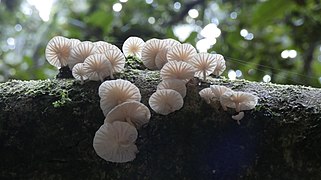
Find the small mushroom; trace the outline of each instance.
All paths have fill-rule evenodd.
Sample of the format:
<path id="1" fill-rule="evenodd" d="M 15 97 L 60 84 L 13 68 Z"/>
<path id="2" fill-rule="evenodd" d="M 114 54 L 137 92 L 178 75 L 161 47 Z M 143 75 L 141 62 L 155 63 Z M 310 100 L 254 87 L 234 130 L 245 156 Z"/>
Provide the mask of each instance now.
<path id="1" fill-rule="evenodd" d="M 70 40 L 71 42 L 71 48 L 73 48 L 79 44 L 80 43 L 82 42 L 78 39 L 71 38 Z"/>
<path id="2" fill-rule="evenodd" d="M 115 121 L 119 121 L 126 122 L 132 125 L 137 129 L 141 128 L 144 124 L 148 123 L 151 116 L 149 109 L 143 104 L 137 101 L 133 101 L 129 102 L 125 102 L 118 105 L 111 110 L 107 115 L 105 119 L 105 123 L 111 123 Z"/>
<path id="3" fill-rule="evenodd" d="M 133 101 L 140 101 L 141 99 L 141 95 L 139 89 L 133 84 L 130 81 L 119 79 L 115 80 L 112 80 L 103 82 L 100 86 L 98 92 L 99 90 L 100 102 L 100 106 L 105 116 L 109 113 L 108 112 L 116 106 L 124 102 Z"/>
<path id="4" fill-rule="evenodd" d="M 138 151 L 137 147 L 135 144 L 138 134 L 137 129 L 125 122 L 116 121 L 112 123 L 104 123 L 98 130 L 95 134 L 93 141 L 93 145 L 94 149 L 98 156 L 107 161 L 112 162 L 121 163 L 128 162 L 134 160 Z"/>
<path id="5" fill-rule="evenodd" d="M 120 72 L 124 69 L 125 63 L 125 58 L 122 52 L 118 49 L 112 49 L 114 50 L 109 50 L 105 52 L 104 53 L 105 57 L 108 59 L 111 64 L 112 68 L 112 71 L 110 75 L 112 79 L 114 78 L 113 75 L 113 73 Z"/>
<path id="6" fill-rule="evenodd" d="M 98 48 L 100 46 L 109 45 L 110 43 L 103 41 L 97 41 L 92 43 Z"/>
<path id="7" fill-rule="evenodd" d="M 153 38 L 155 39 L 151 39 L 147 41 L 146 41 L 145 45 L 142 50 L 142 58 L 141 58 L 144 65 L 149 69 L 154 70 L 158 69 L 155 63 L 155 59 L 158 53 L 163 50 L 167 48 L 167 44 L 165 41 L 158 39 Z"/>
<path id="8" fill-rule="evenodd" d="M 223 56 L 219 54 L 215 54 L 214 57 L 215 55 L 215 60 L 217 63 L 217 64 L 212 74 L 216 76 L 220 76 L 224 71 L 226 68 L 225 61 Z"/>
<path id="9" fill-rule="evenodd" d="M 239 125 L 240 125 L 240 121 L 244 116 L 244 112 L 240 111 L 242 112 L 240 112 L 236 115 L 234 115 L 233 114 L 232 119 L 236 120 Z"/>
<path id="10" fill-rule="evenodd" d="M 183 61 L 188 62 L 192 60 L 193 58 L 197 53 L 196 49 L 191 45 L 186 43 L 178 45 L 177 45 L 170 49 L 167 53 L 167 60 L 170 61 Z"/>
<path id="11" fill-rule="evenodd" d="M 137 37 L 129 37 L 124 43 L 122 47 L 122 50 L 124 54 L 126 57 L 131 56 L 135 56 L 139 58 L 141 58 L 141 53 L 143 48 L 145 44 L 145 43 L 141 38 Z"/>
<path id="12" fill-rule="evenodd" d="M 212 99 L 213 99 L 215 95 L 212 92 L 211 88 L 206 88 L 202 89 L 199 93 L 199 95 L 204 99 L 207 104 L 210 104 Z"/>
<path id="13" fill-rule="evenodd" d="M 236 112 L 240 112 L 240 111 L 253 109 L 256 105 L 258 101 L 258 97 L 250 93 L 245 92 L 233 91 L 227 91 L 229 92 L 225 92 L 220 98 L 221 105 L 222 105 L 225 110 L 226 110 L 226 107 L 235 108 Z"/>
<path id="14" fill-rule="evenodd" d="M 166 79 L 168 80 L 164 80 L 159 83 L 157 87 L 157 90 L 167 89 L 171 89 L 176 91 L 180 93 L 183 98 L 186 96 L 186 89 L 185 82 L 181 80 L 175 79 Z"/>
<path id="15" fill-rule="evenodd" d="M 111 75 L 112 71 L 112 66 L 111 64 L 104 55 L 100 54 L 94 54 L 87 57 L 84 62 L 84 69 L 86 72 L 89 79 L 89 80 L 93 80 L 95 81 L 99 80 L 102 82 L 105 80 L 103 79 Z"/>
<path id="16" fill-rule="evenodd" d="M 207 76 L 211 74 L 212 74 L 216 67 L 217 63 L 215 60 L 216 55 L 203 52 L 194 56 L 190 63 L 191 64 L 196 68 L 196 71 L 194 76 L 201 78 L 205 81 Z"/>
<path id="17" fill-rule="evenodd" d="M 112 44 L 108 43 L 104 43 L 106 44 L 103 44 L 97 47 L 97 53 L 104 53 L 111 50 L 115 50 L 119 51 L 118 50 L 120 51 L 120 49 L 116 46 Z"/>
<path id="18" fill-rule="evenodd" d="M 93 43 L 88 41 L 85 41 L 80 43 L 73 48 L 72 48 L 69 59 L 68 60 L 68 65 L 71 70 L 75 64 L 79 63 L 83 63 L 87 57 L 96 53 L 96 47 Z"/>
<path id="19" fill-rule="evenodd" d="M 72 44 L 70 40 L 64 37 L 60 36 L 56 36 L 52 38 L 48 43 L 45 50 L 45 55 L 48 62 L 52 65 L 59 68 L 62 67 L 67 66 L 68 60 L 72 46 Z"/>
<path id="20" fill-rule="evenodd" d="M 180 109 L 183 107 L 183 99 L 182 97 L 177 91 L 169 89 L 164 89 L 162 90 L 158 90 L 154 93 L 153 93 L 149 99 L 149 104 L 150 106 L 156 113 L 164 115 L 168 115 L 170 113 Z"/>
<path id="21" fill-rule="evenodd" d="M 87 73 L 84 68 L 84 63 L 79 63 L 75 65 L 72 70 L 72 74 L 74 78 L 81 81 L 81 84 L 83 84 L 85 79 L 86 81 L 88 78 Z"/>
<path id="22" fill-rule="evenodd" d="M 173 39 L 168 38 L 170 39 L 166 39 L 162 40 L 166 43 L 166 48 L 165 48 L 158 52 L 155 58 L 155 64 L 157 67 L 157 69 L 161 69 L 168 61 L 167 58 L 167 54 L 168 50 L 172 48 L 173 46 L 180 45 L 180 42 L 177 41 Z"/>
<path id="23" fill-rule="evenodd" d="M 226 92 L 228 91 L 232 91 L 231 89 L 225 86 L 215 85 L 211 85 L 210 88 L 213 94 L 214 95 L 212 99 L 216 101 L 220 101 L 220 97 Z"/>
<path id="24" fill-rule="evenodd" d="M 163 67 L 160 72 L 160 75 L 163 80 L 170 79 L 177 79 L 182 80 L 186 83 L 187 82 L 194 77 L 195 69 L 193 66 L 185 62 L 181 61 L 168 61 Z"/>

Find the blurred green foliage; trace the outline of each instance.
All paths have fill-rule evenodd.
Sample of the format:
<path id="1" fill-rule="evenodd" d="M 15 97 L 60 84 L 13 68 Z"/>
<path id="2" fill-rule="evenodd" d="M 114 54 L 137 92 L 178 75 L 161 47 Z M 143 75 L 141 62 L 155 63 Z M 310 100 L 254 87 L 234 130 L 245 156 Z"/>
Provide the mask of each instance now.
<path id="1" fill-rule="evenodd" d="M 271 77 L 271 82 L 287 84 L 300 84 L 321 87 L 321 5 L 319 0 L 262 0 L 258 1 L 248 0 L 244 1 L 228 0 L 215 1 L 203 0 L 127 0 L 80 0 L 76 1 L 68 0 L 56 0 L 52 5 L 48 22 L 40 16 L 42 12 L 47 10 L 29 4 L 32 0 L 0 0 L 0 82 L 11 78 L 22 79 L 40 79 L 53 78 L 58 71 L 46 62 L 44 55 L 44 50 L 48 41 L 54 36 L 59 35 L 82 40 L 98 41 L 103 40 L 114 44 L 121 48 L 123 41 L 130 36 L 138 36 L 146 40 L 154 37 L 159 38 L 172 38 L 177 39 L 181 34 L 174 31 L 179 27 L 185 26 L 184 35 L 186 32 L 188 37 L 182 41 L 196 45 L 199 40 L 204 39 L 200 32 L 204 27 L 210 23 L 217 25 L 221 32 L 214 45 L 210 46 L 208 51 L 223 54 L 227 62 L 227 69 L 224 75 L 228 76 L 229 70 L 236 72 L 238 78 L 243 78 L 262 82 L 264 75 Z M 281 52 L 290 52 L 296 52 L 295 57 L 281 57 Z M 196 9 L 199 17 L 193 18 L 189 15 L 190 9 Z M 120 3 L 122 8 L 118 13 L 112 8 L 116 3 Z"/>

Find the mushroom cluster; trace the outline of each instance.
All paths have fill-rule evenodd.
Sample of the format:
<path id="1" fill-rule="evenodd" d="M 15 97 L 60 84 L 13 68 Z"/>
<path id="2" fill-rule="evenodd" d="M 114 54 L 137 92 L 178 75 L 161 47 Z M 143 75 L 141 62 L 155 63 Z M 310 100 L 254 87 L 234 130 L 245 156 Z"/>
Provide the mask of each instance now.
<path id="1" fill-rule="evenodd" d="M 218 104 L 220 104 L 224 111 L 227 111 L 227 108 L 231 108 L 234 109 L 237 114 L 232 116 L 233 119 L 237 121 L 238 124 L 240 124 L 240 120 L 244 117 L 244 112 L 242 111 L 254 109 L 258 101 L 258 97 L 250 93 L 246 92 L 234 91 L 231 89 L 224 86 L 215 85 L 211 85 L 209 88 L 205 88 L 199 92 L 199 94 L 206 102 L 206 103 L 210 104 L 215 107 Z"/>
<path id="2" fill-rule="evenodd" d="M 75 39 L 70 39 L 60 36 L 55 36 L 47 44 L 45 52 L 47 61 L 54 66 L 58 68 L 64 67 L 68 66 L 71 71 L 75 79 L 80 80 L 83 85 L 85 79 L 87 79 L 96 81 L 99 80 L 103 82 L 106 77 L 113 79 L 113 73 L 121 72 L 124 68 L 125 62 L 125 56 L 118 47 L 109 43 L 102 41 L 93 42 L 87 41 L 82 41 Z"/>
<path id="3" fill-rule="evenodd" d="M 137 129 L 141 128 L 144 124 L 148 123 L 151 116 L 149 109 L 145 105 L 140 102 L 141 96 L 139 89 L 133 84 L 126 80 L 118 79 L 116 80 L 111 80 L 103 82 L 99 87 L 100 106 L 104 114 L 105 118 L 104 123 L 95 134 L 93 145 L 96 152 L 99 156 L 107 161 L 121 163 L 131 161 L 136 157 L 138 150 L 135 144 L 138 134 Z"/>

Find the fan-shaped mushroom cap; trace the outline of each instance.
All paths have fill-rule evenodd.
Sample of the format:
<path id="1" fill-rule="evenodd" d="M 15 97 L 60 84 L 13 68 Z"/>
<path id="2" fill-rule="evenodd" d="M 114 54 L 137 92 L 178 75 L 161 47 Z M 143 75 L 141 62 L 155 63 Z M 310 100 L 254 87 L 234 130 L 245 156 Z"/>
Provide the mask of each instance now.
<path id="1" fill-rule="evenodd" d="M 192 64 L 195 69 L 196 67 L 196 71 L 194 76 L 201 78 L 204 80 L 206 80 L 206 76 L 210 75 L 215 69 L 217 64 L 216 60 L 215 62 L 215 57 L 217 57 L 213 54 L 211 54 L 203 52 L 194 56 L 192 60 L 191 59 L 190 64 Z"/>
<path id="2" fill-rule="evenodd" d="M 108 43 L 105 43 L 97 47 L 97 53 L 104 53 L 110 50 L 119 50 L 120 52 L 120 49 L 116 46 L 112 44 Z"/>
<path id="3" fill-rule="evenodd" d="M 212 74 L 218 76 L 219 76 L 223 73 L 226 68 L 225 61 L 223 56 L 219 54 L 215 54 L 215 60 L 217 63 L 217 64 Z"/>
<path id="4" fill-rule="evenodd" d="M 178 79 L 187 82 L 192 78 L 194 77 L 195 70 L 193 66 L 185 62 L 181 61 L 168 61 L 163 67 L 160 72 L 160 75 L 163 80 L 168 79 Z"/>
<path id="5" fill-rule="evenodd" d="M 258 97 L 250 93 L 245 92 L 231 91 L 227 91 L 229 92 L 225 92 L 220 98 L 221 105 L 226 109 L 226 107 L 235 108 L 236 112 L 239 112 L 243 110 L 248 110 L 253 109 L 256 105 L 258 101 Z"/>
<path id="6" fill-rule="evenodd" d="M 162 40 L 166 43 L 166 48 L 165 48 L 158 52 L 155 58 L 155 64 L 157 68 L 157 69 L 161 69 L 168 61 L 167 58 L 167 54 L 168 50 L 174 46 L 179 45 L 180 45 L 180 42 L 177 41 L 173 39 L 166 39 Z"/>
<path id="7" fill-rule="evenodd" d="M 203 89 L 199 92 L 199 95 L 205 100 L 207 104 L 210 104 L 212 99 L 215 97 L 214 92 L 213 94 L 211 88 L 205 88 Z"/>
<path id="8" fill-rule="evenodd" d="M 126 57 L 131 56 L 135 56 L 139 58 L 141 58 L 141 53 L 143 48 L 145 44 L 145 43 L 141 38 L 137 37 L 129 37 L 124 43 L 122 47 L 123 52 Z"/>
<path id="9" fill-rule="evenodd" d="M 73 48 L 79 44 L 80 43 L 82 42 L 78 39 L 72 39 L 74 38 L 70 39 L 71 43 L 71 48 Z"/>
<path id="10" fill-rule="evenodd" d="M 180 93 L 183 98 L 186 96 L 186 89 L 185 82 L 181 80 L 175 79 L 166 79 L 168 80 L 164 80 L 159 83 L 157 87 L 157 90 L 167 89 L 171 89 L 176 91 Z"/>
<path id="11" fill-rule="evenodd" d="M 166 115 L 177 110 L 181 109 L 183 106 L 183 99 L 182 97 L 177 91 L 169 89 L 164 89 L 162 90 L 158 90 L 154 93 L 153 93 L 149 99 L 149 104 L 152 109 L 157 113 L 159 114 Z"/>
<path id="12" fill-rule="evenodd" d="M 104 79 L 104 78 L 108 77 L 111 73 L 112 69 L 112 65 L 111 64 L 103 54 L 94 54 L 87 57 L 84 62 L 84 68 L 86 72 L 89 79 L 90 80 L 95 80 L 93 81 L 101 80 L 103 83 Z"/>
<path id="13" fill-rule="evenodd" d="M 112 162 L 121 163 L 130 161 L 134 160 L 138 151 L 137 147 L 135 144 L 138 134 L 137 130 L 132 126 L 125 122 L 120 122 L 119 121 L 112 123 L 104 123 L 98 130 L 95 134 L 93 141 L 93 146 L 97 155 L 107 161 Z"/>
<path id="14" fill-rule="evenodd" d="M 143 104 L 137 101 L 133 101 L 129 102 L 125 102 L 118 105 L 111 110 L 107 115 L 105 119 L 105 123 L 111 123 L 115 121 L 121 121 L 126 122 L 132 125 L 138 129 L 143 125 L 149 122 L 149 120 L 151 116 L 149 109 Z"/>
<path id="15" fill-rule="evenodd" d="M 99 90 L 100 102 L 100 106 L 105 116 L 109 113 L 108 112 L 116 106 L 124 102 L 133 101 L 140 101 L 141 99 L 141 95 L 139 90 L 135 85 L 128 81 L 127 80 L 117 79 L 118 80 L 114 80 L 106 81 L 100 85 Z"/>
<path id="16" fill-rule="evenodd" d="M 157 67 L 155 63 L 155 59 L 157 54 L 161 51 L 167 48 L 167 44 L 165 41 L 157 39 L 153 38 L 155 39 L 151 39 L 147 41 L 146 42 L 146 43 L 142 50 L 142 61 L 143 63 L 148 69 L 155 70 L 157 69 Z"/>
<path id="17" fill-rule="evenodd" d="M 104 41 L 97 41 L 92 43 L 97 47 L 107 45 L 109 45 L 109 43 Z"/>
<path id="18" fill-rule="evenodd" d="M 111 77 L 113 80 L 112 74 L 116 72 L 120 72 L 124 69 L 125 63 L 125 58 L 122 52 L 118 49 L 114 49 L 112 50 L 106 51 L 104 54 L 107 59 L 108 59 L 112 66 L 112 70 Z"/>
<path id="19" fill-rule="evenodd" d="M 231 89 L 225 86 L 215 85 L 211 85 L 210 88 L 213 94 L 213 100 L 219 101 L 221 96 L 226 92 L 228 91 L 232 91 Z"/>
<path id="20" fill-rule="evenodd" d="M 240 112 L 236 115 L 234 115 L 233 114 L 232 119 L 236 120 L 238 124 L 240 124 L 240 120 L 244 117 L 244 112 Z"/>
<path id="21" fill-rule="evenodd" d="M 52 38 L 48 43 L 45 50 L 45 55 L 48 62 L 52 65 L 59 68 L 67 65 L 68 59 L 70 55 L 71 47 L 72 44 L 70 40 L 64 37 L 60 36 L 56 36 Z"/>
<path id="22" fill-rule="evenodd" d="M 84 80 L 87 80 L 88 78 L 87 73 L 84 68 L 84 63 L 79 63 L 75 65 L 72 70 L 72 74 L 74 78 L 81 81 L 81 84 L 83 84 Z"/>
<path id="23" fill-rule="evenodd" d="M 68 65 L 71 70 L 75 64 L 79 63 L 83 63 L 87 57 L 96 53 L 96 47 L 93 43 L 88 41 L 85 41 L 80 43 L 73 48 L 72 48 L 70 56 L 68 60 Z"/>
<path id="24" fill-rule="evenodd" d="M 191 45 L 186 43 L 178 45 L 177 45 L 170 49 L 167 53 L 167 60 L 170 61 L 174 61 L 172 60 L 179 61 L 183 61 L 188 62 L 192 60 L 192 59 L 197 53 L 196 49 Z"/>

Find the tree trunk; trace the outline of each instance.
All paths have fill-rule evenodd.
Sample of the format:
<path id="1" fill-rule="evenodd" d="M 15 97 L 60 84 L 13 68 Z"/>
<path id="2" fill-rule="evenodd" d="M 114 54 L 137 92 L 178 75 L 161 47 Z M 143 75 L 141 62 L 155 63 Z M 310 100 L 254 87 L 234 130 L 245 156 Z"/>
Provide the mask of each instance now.
<path id="1" fill-rule="evenodd" d="M 0 179 L 20 178 L 25 179 L 321 179 L 321 150 L 320 146 L 321 138 L 321 89 L 307 87 L 253 82 L 242 80 L 231 81 L 224 79 L 217 79 L 211 78 L 206 82 L 199 83 L 195 80 L 187 84 L 187 95 L 184 99 L 184 105 L 182 109 L 166 116 L 156 114 L 151 110 L 152 116 L 150 122 L 139 131 L 139 136 L 136 142 L 139 152 L 133 162 L 119 164 L 107 162 L 97 156 L 92 146 L 94 134 L 103 123 L 104 117 L 99 105 L 98 88 L 101 82 L 87 82 L 82 85 L 74 80 L 66 79 L 60 79 L 29 81 L 22 81 L 14 80 L 0 84 Z M 225 85 L 235 90 L 251 92 L 259 97 L 259 102 L 254 110 L 247 111 L 239 126 L 231 117 L 234 111 L 215 110 L 199 97 L 198 92 L 211 84 Z M 140 89 L 143 103 L 148 106 L 148 100 L 152 93 L 156 91 L 156 86 L 160 81 L 159 72 L 143 70 L 127 70 L 115 77 L 130 80 Z"/>

